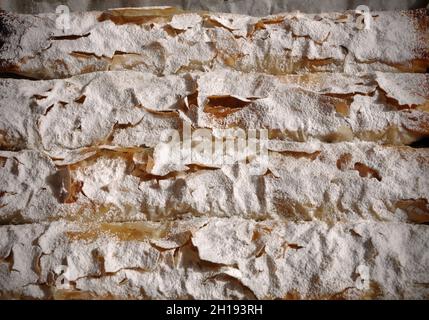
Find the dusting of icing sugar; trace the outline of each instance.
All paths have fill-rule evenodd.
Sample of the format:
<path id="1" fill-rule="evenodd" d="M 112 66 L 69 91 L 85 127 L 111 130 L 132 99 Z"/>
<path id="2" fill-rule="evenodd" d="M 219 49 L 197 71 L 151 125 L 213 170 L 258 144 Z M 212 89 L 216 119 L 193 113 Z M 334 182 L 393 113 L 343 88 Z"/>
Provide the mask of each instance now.
<path id="1" fill-rule="evenodd" d="M 79 36 L 73 40 L 52 40 L 51 35 L 57 35 L 54 15 L 45 14 L 38 19 L 32 16 L 10 16 L 11 23 L 32 24 L 29 28 L 18 30 L 26 40 L 21 42 L 22 49 L 16 53 L 9 43 L 2 52 L 2 58 L 17 66 L 19 73 L 33 75 L 44 78 L 57 78 L 79 74 L 87 70 L 93 71 L 126 67 L 115 61 L 133 57 L 127 68 L 161 74 L 170 74 L 188 70 L 200 70 L 226 66 L 245 71 L 251 70 L 277 74 L 305 71 L 309 68 L 339 72 L 390 71 L 395 70 L 394 64 L 412 70 L 411 63 L 416 59 L 424 59 L 424 52 L 428 51 L 420 25 L 426 23 L 424 15 L 416 10 L 416 14 L 405 12 L 374 12 L 370 29 L 358 30 L 353 13 L 347 13 L 352 19 L 338 23 L 336 14 L 294 16 L 285 13 L 282 20 L 277 17 L 270 23 L 270 18 L 263 19 L 231 14 L 210 14 L 202 15 L 190 13 L 174 15 L 171 21 L 153 22 L 151 27 L 147 24 L 116 24 L 109 19 L 102 22 L 96 20 L 102 13 L 96 12 L 71 14 L 71 28 L 67 33 Z M 169 34 L 168 27 L 182 31 L 176 35 Z M 310 60 L 306 66 L 299 64 L 305 59 Z M 327 61 L 318 66 L 317 61 Z M 206 22 L 214 24 L 206 27 Z M 317 60 L 313 66 L 311 60 Z"/>
<path id="2" fill-rule="evenodd" d="M 422 41 L 424 18 L 419 13 L 387 12 L 374 13 L 370 30 L 357 30 L 354 19 L 345 19 L 337 13 L 315 15 L 289 14 L 260 18 L 229 14 L 178 13 L 170 8 L 123 9 L 104 12 L 71 13 L 71 29 L 67 36 L 55 28 L 55 14 L 32 16 L 8 14 L 7 23 L 15 28 L 0 52 L 2 70 L 49 80 L 0 79 L 0 223 L 0 297 L 65 298 L 187 299 L 394 298 L 423 298 L 428 296 L 428 216 L 429 174 L 428 149 L 403 146 L 428 135 L 428 75 L 396 71 L 420 72 L 413 60 L 425 58 L 427 43 Z M 206 129 L 216 138 L 225 129 L 267 129 L 269 157 L 265 174 L 254 175 L 246 163 L 212 165 L 201 158 L 178 164 L 159 144 L 165 130 L 182 130 L 186 126 Z M 121 24 L 110 17 L 121 17 L 135 22 Z"/>

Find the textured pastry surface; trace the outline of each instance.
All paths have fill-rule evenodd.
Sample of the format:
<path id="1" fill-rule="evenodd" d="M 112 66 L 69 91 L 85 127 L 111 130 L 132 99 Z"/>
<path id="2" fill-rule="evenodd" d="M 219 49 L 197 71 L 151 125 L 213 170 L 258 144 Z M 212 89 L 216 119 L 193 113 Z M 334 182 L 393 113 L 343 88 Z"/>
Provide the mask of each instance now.
<path id="1" fill-rule="evenodd" d="M 38 78 L 57 78 L 95 71 L 129 69 L 150 72 L 157 75 L 165 75 L 224 67 L 247 72 L 253 71 L 274 74 L 311 71 L 345 72 L 350 73 L 369 71 L 412 71 L 425 72 L 428 62 L 428 43 L 427 34 L 428 20 L 425 10 L 394 12 L 374 12 L 363 32 L 357 32 L 360 19 L 355 12 L 310 15 L 288 14 L 259 18 L 232 14 L 182 13 L 170 8 L 149 9 L 115 9 L 107 12 L 79 13 L 71 14 L 67 31 L 57 28 L 58 16 L 54 14 L 32 15 L 3 14 L 1 19 L 5 32 L 1 61 L 2 70 Z"/>
<path id="2" fill-rule="evenodd" d="M 309 15 L 289 13 L 263 18 L 226 14 L 180 12 L 172 8 L 151 8 L 72 13 L 68 31 L 56 29 L 56 14 L 20 15 L 0 12 L 0 70 L 4 75 L 0 80 L 0 298 L 71 299 L 374 299 L 429 299 L 429 147 L 429 96 L 427 11 L 373 12 L 369 29 L 358 28 L 356 12 Z M 255 175 L 251 161 L 259 156 L 250 146 L 239 160 L 218 162 L 197 152 L 203 141 L 198 132 L 210 133 L 209 141 L 229 140 L 229 133 L 244 133 L 247 141 L 261 147 L 262 131 L 267 134 L 265 170 Z M 175 157 L 173 150 L 184 150 L 187 144 L 196 155 Z M 179 140 L 165 141 L 165 134 L 178 132 Z M 240 136 L 232 135 L 234 143 L 240 144 Z"/>

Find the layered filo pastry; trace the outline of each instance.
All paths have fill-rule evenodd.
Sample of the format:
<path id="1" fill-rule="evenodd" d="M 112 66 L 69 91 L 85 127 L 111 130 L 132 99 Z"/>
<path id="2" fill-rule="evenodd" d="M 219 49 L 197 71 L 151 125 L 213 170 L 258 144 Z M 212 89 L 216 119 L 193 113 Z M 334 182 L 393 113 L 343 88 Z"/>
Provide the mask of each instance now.
<path id="1" fill-rule="evenodd" d="M 358 12 L 312 14 L 288 13 L 262 17 L 203 12 L 186 12 L 170 7 L 113 9 L 103 12 L 70 13 L 68 28 L 58 28 L 58 14 L 27 15 L 0 12 L 0 111 L 0 298 L 13 299 L 429 299 L 429 265 L 429 133 L 428 18 L 425 10 L 370 13 L 364 20 Z"/>

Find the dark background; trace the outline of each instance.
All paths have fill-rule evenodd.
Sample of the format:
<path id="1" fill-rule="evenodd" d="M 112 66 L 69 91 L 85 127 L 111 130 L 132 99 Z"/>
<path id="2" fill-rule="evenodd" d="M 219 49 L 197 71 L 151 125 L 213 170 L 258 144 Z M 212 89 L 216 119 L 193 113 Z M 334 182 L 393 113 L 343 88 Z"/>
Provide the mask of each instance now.
<path id="1" fill-rule="evenodd" d="M 298 10 L 302 12 L 314 13 L 354 9 L 359 5 L 367 5 L 371 11 L 384 10 L 393 10 L 423 8 L 428 5 L 429 1 L 425 0 L 318 0 L 212 0 L 102 0 L 65 0 L 61 1 L 55 0 L 0 0 L 0 9 L 22 13 L 31 13 L 54 12 L 57 6 L 63 4 L 67 5 L 71 11 L 79 11 L 104 10 L 109 8 L 122 7 L 157 6 L 166 5 L 178 7 L 187 10 L 202 10 L 237 13 L 247 14 L 257 16 L 272 14 L 282 12 Z"/>

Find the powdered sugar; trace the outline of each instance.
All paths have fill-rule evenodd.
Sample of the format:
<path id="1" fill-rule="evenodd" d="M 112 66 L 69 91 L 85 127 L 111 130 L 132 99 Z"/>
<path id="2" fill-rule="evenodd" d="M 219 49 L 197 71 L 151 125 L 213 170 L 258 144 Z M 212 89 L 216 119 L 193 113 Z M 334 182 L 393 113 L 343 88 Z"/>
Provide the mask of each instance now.
<path id="1" fill-rule="evenodd" d="M 174 298 L 220 299 L 373 298 L 423 298 L 427 296 L 428 237 L 429 150 L 404 146 L 428 135 L 428 75 L 421 72 L 427 56 L 426 19 L 422 12 L 373 12 L 370 30 L 358 30 L 353 12 L 314 15 L 284 14 L 262 18 L 228 14 L 183 13 L 170 8 L 128 9 L 72 14 L 70 32 L 66 35 L 55 28 L 55 15 L 3 15 L 4 22 L 15 28 L 0 51 L 1 70 L 38 78 L 66 78 L 38 81 L 1 79 L 0 158 L 0 297 L 157 299 Z M 192 134 L 203 127 L 217 140 L 225 130 L 267 129 L 269 154 L 266 171 L 255 176 L 249 163 L 211 163 L 203 157 L 189 157 L 181 163 L 162 148 L 166 131 L 174 131 L 180 139 L 172 146 L 198 145 Z"/>

